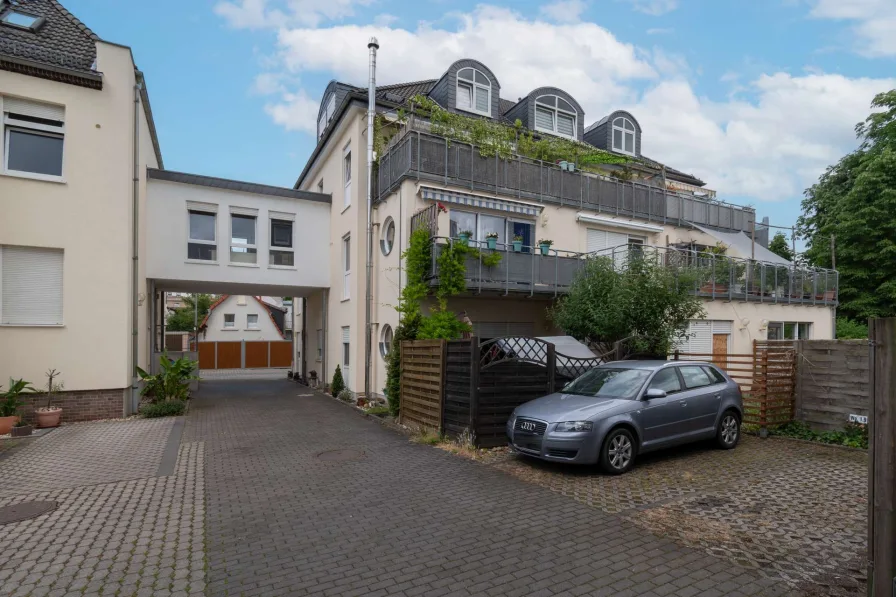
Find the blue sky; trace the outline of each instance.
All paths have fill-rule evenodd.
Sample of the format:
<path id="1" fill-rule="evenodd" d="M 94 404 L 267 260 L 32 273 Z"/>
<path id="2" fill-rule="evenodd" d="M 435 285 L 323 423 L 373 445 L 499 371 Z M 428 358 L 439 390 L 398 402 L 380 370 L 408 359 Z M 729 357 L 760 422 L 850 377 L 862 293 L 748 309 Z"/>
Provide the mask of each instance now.
<path id="1" fill-rule="evenodd" d="M 753 205 L 777 225 L 790 226 L 798 215 L 801 193 L 827 166 L 855 147 L 854 124 L 866 117 L 873 94 L 896 86 L 896 9 L 894 0 L 571 0 L 470 2 L 461 0 L 211 0 L 131 2 L 116 0 L 64 0 L 64 5 L 103 38 L 130 46 L 147 79 L 166 168 L 291 187 L 313 148 L 317 105 L 326 83 L 333 78 L 364 85 L 367 60 L 366 40 L 371 34 L 380 38 L 379 83 L 435 78 L 455 59 L 465 56 L 478 59 L 495 71 L 506 99 L 519 97 L 538 85 L 556 85 L 572 93 L 584 107 L 586 126 L 617 107 L 631 110 L 642 123 L 644 154 L 699 176 L 726 201 Z"/>

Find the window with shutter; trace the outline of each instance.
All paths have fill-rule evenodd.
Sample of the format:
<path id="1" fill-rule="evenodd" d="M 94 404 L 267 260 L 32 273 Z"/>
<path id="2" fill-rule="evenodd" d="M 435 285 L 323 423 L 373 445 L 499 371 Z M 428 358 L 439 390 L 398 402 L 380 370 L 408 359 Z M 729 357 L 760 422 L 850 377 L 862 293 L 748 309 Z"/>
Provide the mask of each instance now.
<path id="1" fill-rule="evenodd" d="M 3 115 L 2 126 L 4 149 L 3 171 L 9 173 L 18 173 L 29 177 L 59 179 L 63 173 L 64 117 L 64 107 L 4 96 L 0 100 Z"/>
<path id="2" fill-rule="evenodd" d="M 1 246 L 0 251 L 0 323 L 7 325 L 63 325 L 63 272 L 64 250 L 55 249 L 13 246 Z"/>
<path id="3" fill-rule="evenodd" d="M 576 126 L 577 112 L 568 101 L 554 95 L 546 95 L 535 98 L 535 129 L 537 130 L 573 138 L 576 138 Z"/>
<path id="4" fill-rule="evenodd" d="M 461 69 L 457 72 L 456 87 L 456 109 L 477 113 L 487 116 L 491 116 L 491 83 L 489 78 L 481 72 L 471 67 Z"/>

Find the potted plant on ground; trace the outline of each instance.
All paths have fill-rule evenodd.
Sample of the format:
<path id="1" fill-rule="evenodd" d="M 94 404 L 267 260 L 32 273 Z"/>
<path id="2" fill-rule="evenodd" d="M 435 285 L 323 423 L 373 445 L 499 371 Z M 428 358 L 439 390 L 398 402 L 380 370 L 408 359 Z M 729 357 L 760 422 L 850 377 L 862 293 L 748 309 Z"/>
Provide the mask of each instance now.
<path id="1" fill-rule="evenodd" d="M 549 253 L 550 248 L 553 244 L 553 241 L 549 239 L 542 239 L 538 241 L 538 243 L 542 255 L 546 257 Z"/>
<path id="2" fill-rule="evenodd" d="M 60 390 L 64 387 L 62 383 L 54 383 L 54 379 L 61 374 L 54 369 L 50 369 L 46 374 L 48 378 L 46 406 L 35 409 L 35 416 L 38 428 L 45 428 L 56 427 L 60 424 L 62 412 L 62 408 L 52 404 L 53 393 Z"/>
<path id="3" fill-rule="evenodd" d="M 18 412 L 22 405 L 21 394 L 33 392 L 32 384 L 21 379 L 17 380 L 10 378 L 9 383 L 9 388 L 4 392 L 0 392 L 0 435 L 4 435 L 9 434 L 20 419 Z"/>
<path id="4" fill-rule="evenodd" d="M 519 235 L 515 235 L 513 238 L 513 251 L 518 253 L 522 251 L 523 236 Z"/>
<path id="5" fill-rule="evenodd" d="M 488 249 L 493 250 L 497 248 L 498 232 L 490 232 L 486 234 L 486 240 Z"/>
<path id="6" fill-rule="evenodd" d="M 472 232 L 468 230 L 458 232 L 459 242 L 464 246 L 468 246 L 469 241 L 472 237 Z"/>
<path id="7" fill-rule="evenodd" d="M 11 431 L 11 437 L 27 437 L 31 435 L 33 431 L 33 427 L 30 423 L 26 423 L 20 416 L 19 421 L 14 425 Z"/>

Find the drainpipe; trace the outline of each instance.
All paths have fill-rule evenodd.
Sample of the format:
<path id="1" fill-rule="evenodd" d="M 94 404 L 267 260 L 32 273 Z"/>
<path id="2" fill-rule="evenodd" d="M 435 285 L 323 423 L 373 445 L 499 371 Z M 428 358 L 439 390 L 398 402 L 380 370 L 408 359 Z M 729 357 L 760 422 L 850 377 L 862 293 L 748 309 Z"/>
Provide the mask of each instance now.
<path id="1" fill-rule="evenodd" d="M 306 315 L 307 309 L 307 304 L 306 300 L 303 296 L 300 300 L 302 307 L 302 320 L 301 353 L 302 357 L 301 370 L 301 378 L 307 382 L 307 360 L 306 351 L 307 319 Z M 295 299 L 294 297 L 293 314 L 295 320 Z M 295 330 L 294 328 L 293 336 L 295 337 Z M 293 328 L 296 327 L 294 321 Z"/>
<path id="2" fill-rule="evenodd" d="M 372 186 L 372 171 L 374 159 L 373 151 L 374 139 L 376 54 L 379 47 L 376 37 L 371 37 L 368 44 L 369 54 L 369 77 L 368 100 L 367 129 L 367 223 L 366 234 L 367 238 L 366 259 L 365 333 L 365 357 L 364 396 L 369 400 L 371 396 L 371 381 L 370 377 L 372 353 L 371 331 L 372 305 L 372 253 L 373 249 L 372 232 L 372 199 L 373 195 Z"/>
<path id="3" fill-rule="evenodd" d="M 132 225 L 132 282 L 131 313 L 132 323 L 131 394 L 130 401 L 125 410 L 125 414 L 131 414 L 136 407 L 138 396 L 138 379 L 137 375 L 138 357 L 138 301 L 139 253 L 138 237 L 139 199 L 139 122 L 140 92 L 143 86 L 143 76 L 139 71 L 135 71 L 134 100 L 133 160 L 133 173 L 132 208 L 133 212 Z"/>

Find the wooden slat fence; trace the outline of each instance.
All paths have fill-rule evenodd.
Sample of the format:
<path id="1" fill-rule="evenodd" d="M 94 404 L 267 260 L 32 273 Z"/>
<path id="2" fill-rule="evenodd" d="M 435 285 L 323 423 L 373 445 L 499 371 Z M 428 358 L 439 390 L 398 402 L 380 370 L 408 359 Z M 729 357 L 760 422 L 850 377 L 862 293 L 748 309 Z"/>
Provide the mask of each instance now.
<path id="1" fill-rule="evenodd" d="M 442 409 L 446 354 L 446 340 L 416 340 L 401 342 L 401 396 L 400 423 L 407 425 L 415 425 L 440 431 L 442 427 Z"/>
<path id="2" fill-rule="evenodd" d="M 447 341 L 445 380 L 445 385 L 442 414 L 443 418 L 443 431 L 448 435 L 457 436 L 472 428 L 471 412 L 472 398 L 475 394 L 474 361 L 478 361 L 479 349 L 478 343 L 471 340 Z"/>

